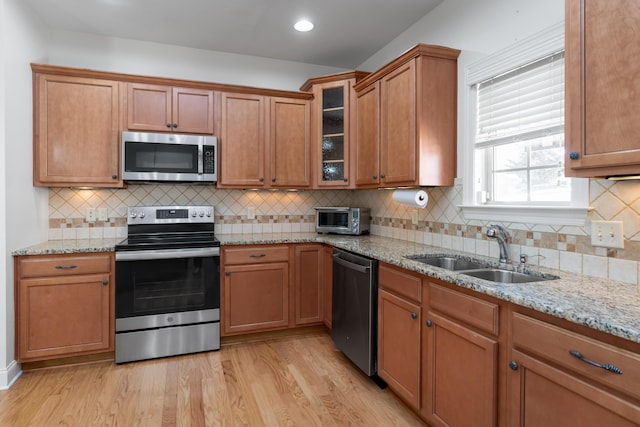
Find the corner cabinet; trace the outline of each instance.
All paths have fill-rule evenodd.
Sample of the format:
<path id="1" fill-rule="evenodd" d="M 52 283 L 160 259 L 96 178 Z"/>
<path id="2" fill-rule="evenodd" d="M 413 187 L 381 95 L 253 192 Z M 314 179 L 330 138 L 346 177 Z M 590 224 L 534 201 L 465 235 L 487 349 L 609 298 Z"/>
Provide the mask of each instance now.
<path id="1" fill-rule="evenodd" d="M 221 93 L 221 101 L 219 147 L 220 153 L 220 171 L 217 185 L 221 188 L 308 188 L 311 184 L 310 158 L 311 154 L 310 125 L 310 105 L 308 100 L 304 99 L 264 96 L 255 94 Z"/>
<path id="2" fill-rule="evenodd" d="M 16 359 L 20 362 L 27 362 L 113 351 L 114 347 L 114 304 L 113 255 L 109 253 L 96 253 L 94 254 L 23 256 L 15 258 L 15 289 Z"/>
<path id="3" fill-rule="evenodd" d="M 358 125 L 357 129 L 356 184 L 360 187 L 395 186 L 439 186 L 452 185 L 456 175 L 457 115 L 457 57 L 461 51 L 443 47 L 420 44 L 356 84 Z"/>
<path id="4" fill-rule="evenodd" d="M 214 134 L 214 94 L 211 90 L 165 86 L 139 83 L 126 83 L 126 105 L 127 129 L 147 131 L 185 133 Z"/>
<path id="5" fill-rule="evenodd" d="M 103 187 L 123 187 L 120 171 L 120 128 L 122 83 L 111 80 L 73 75 L 51 74 L 49 67 L 33 64 L 34 105 L 34 186 L 57 187 L 82 186 Z"/>
<path id="6" fill-rule="evenodd" d="M 353 153 L 355 145 L 356 114 L 354 106 L 355 102 L 355 92 L 353 88 L 357 81 L 370 73 L 355 71 L 307 80 L 300 89 L 304 91 L 313 91 L 314 99 L 312 103 L 312 116 L 313 164 L 315 168 L 314 186 L 325 189 L 332 188 L 354 188 L 354 182 L 352 174 L 354 169 L 353 160 Z"/>
<path id="7" fill-rule="evenodd" d="M 566 90 L 565 113 L 566 145 L 565 175 L 577 177 L 607 177 L 619 175 L 640 175 L 640 122 L 638 118 L 640 99 L 634 89 L 638 84 L 638 71 L 640 67 L 640 8 L 636 2 L 623 0 L 610 1 L 602 0 L 566 0 L 566 31 L 565 82 Z"/>

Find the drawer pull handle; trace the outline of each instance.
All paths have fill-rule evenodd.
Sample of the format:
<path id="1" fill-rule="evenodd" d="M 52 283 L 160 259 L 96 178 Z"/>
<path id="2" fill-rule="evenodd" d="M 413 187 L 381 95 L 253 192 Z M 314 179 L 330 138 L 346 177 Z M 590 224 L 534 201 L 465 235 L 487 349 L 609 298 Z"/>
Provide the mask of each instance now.
<path id="1" fill-rule="evenodd" d="M 617 374 L 623 374 L 622 370 L 611 364 L 601 364 L 586 358 L 579 352 L 575 350 L 569 350 L 569 353 L 573 356 L 581 360 L 586 363 L 591 365 L 608 371 Z"/>
<path id="2" fill-rule="evenodd" d="M 55 266 L 56 269 L 73 269 L 77 268 L 77 265 L 72 264 L 67 266 L 59 265 Z"/>
<path id="3" fill-rule="evenodd" d="M 253 258 L 261 258 L 266 256 L 266 254 L 265 253 L 262 253 L 258 254 L 251 254 L 250 257 Z"/>

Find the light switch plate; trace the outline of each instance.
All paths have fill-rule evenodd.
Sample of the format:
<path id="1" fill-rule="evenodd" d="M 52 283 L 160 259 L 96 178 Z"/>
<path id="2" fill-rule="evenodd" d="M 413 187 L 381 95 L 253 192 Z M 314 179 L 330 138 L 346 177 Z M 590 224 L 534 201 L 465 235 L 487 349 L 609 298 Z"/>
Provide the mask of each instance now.
<path id="1" fill-rule="evenodd" d="M 96 212 L 95 208 L 87 208 L 86 210 L 85 217 L 86 221 L 90 223 L 92 223 L 96 221 Z"/>
<path id="2" fill-rule="evenodd" d="M 414 225 L 418 225 L 418 214 L 417 210 L 415 210 L 411 212 L 411 217 L 413 226 Z"/>
<path id="3" fill-rule="evenodd" d="M 591 242 L 592 246 L 615 248 L 624 248 L 623 221 L 591 221 Z"/>
<path id="4" fill-rule="evenodd" d="M 97 217 L 98 221 L 100 221 L 104 222 L 108 221 L 108 208 L 98 208 L 97 213 L 98 211 Z"/>
<path id="5" fill-rule="evenodd" d="M 252 220 L 256 219 L 255 218 L 255 208 L 253 207 L 248 207 L 247 210 L 247 219 Z"/>

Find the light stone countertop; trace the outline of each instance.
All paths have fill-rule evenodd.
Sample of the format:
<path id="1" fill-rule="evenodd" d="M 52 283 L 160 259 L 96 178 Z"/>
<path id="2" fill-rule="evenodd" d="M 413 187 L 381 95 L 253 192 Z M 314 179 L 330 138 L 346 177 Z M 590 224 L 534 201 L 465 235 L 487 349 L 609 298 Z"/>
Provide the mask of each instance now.
<path id="1" fill-rule="evenodd" d="M 222 245 L 235 245 L 293 243 L 325 243 L 436 278 L 504 300 L 602 331 L 640 344 L 640 287 L 636 285 L 564 272 L 535 266 L 531 269 L 545 274 L 559 276 L 560 279 L 520 284 L 504 284 L 490 282 L 410 260 L 406 256 L 424 254 L 455 254 L 484 261 L 498 267 L 497 260 L 463 252 L 378 236 L 352 236 L 318 235 L 314 233 L 267 233 L 263 234 L 236 234 L 216 235 Z M 120 239 L 96 239 L 88 240 L 51 241 L 14 251 L 12 255 L 32 255 L 112 251 Z"/>

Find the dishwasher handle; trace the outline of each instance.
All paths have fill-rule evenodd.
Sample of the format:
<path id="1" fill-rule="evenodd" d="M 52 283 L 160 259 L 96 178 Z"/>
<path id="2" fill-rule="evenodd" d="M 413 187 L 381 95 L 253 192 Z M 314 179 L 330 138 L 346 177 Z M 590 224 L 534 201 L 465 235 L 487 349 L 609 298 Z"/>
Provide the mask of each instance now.
<path id="1" fill-rule="evenodd" d="M 356 271 L 363 273 L 369 273 L 370 269 L 370 267 L 368 266 L 364 266 L 354 263 L 348 261 L 342 258 L 341 258 L 339 254 L 333 254 L 332 257 L 333 257 L 333 261 L 343 266 Z"/>

